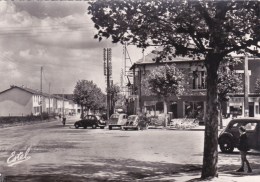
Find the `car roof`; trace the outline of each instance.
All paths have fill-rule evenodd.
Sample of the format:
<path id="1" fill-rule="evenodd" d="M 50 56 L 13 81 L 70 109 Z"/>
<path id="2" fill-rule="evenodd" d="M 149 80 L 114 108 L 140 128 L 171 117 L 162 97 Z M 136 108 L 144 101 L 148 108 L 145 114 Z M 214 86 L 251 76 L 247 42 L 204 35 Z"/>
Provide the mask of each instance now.
<path id="1" fill-rule="evenodd" d="M 253 118 L 245 117 L 243 118 L 239 118 L 233 119 L 229 122 L 233 122 L 231 123 L 236 122 L 248 122 L 246 121 L 253 122 L 260 122 L 260 118 Z"/>

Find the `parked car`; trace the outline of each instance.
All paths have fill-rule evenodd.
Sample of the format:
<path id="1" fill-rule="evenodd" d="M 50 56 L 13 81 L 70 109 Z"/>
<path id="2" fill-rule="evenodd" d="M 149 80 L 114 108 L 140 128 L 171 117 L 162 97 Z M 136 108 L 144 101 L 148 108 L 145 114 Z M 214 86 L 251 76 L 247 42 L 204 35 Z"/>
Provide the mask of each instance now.
<path id="1" fill-rule="evenodd" d="M 123 125 L 123 129 L 127 130 L 130 129 L 140 130 L 141 129 L 147 129 L 149 125 L 148 119 L 146 118 L 141 118 L 137 115 L 132 115 L 128 116 L 127 120 L 124 126 Z"/>
<path id="2" fill-rule="evenodd" d="M 233 152 L 234 148 L 238 147 L 240 132 L 239 134 L 239 128 L 240 126 L 244 126 L 246 128 L 246 132 L 248 137 L 248 143 L 250 148 L 253 149 L 260 149 L 260 119 L 250 118 L 238 118 L 240 119 L 235 119 L 231 120 L 225 128 L 219 135 L 218 141 L 221 151 L 225 153 L 229 153 Z"/>
<path id="3" fill-rule="evenodd" d="M 82 127 L 86 129 L 88 127 L 92 127 L 94 129 L 98 127 L 102 129 L 104 129 L 106 124 L 102 121 L 100 120 L 99 116 L 91 115 L 86 115 L 82 120 L 76 121 L 74 125 L 76 129 L 77 128 Z"/>
<path id="4" fill-rule="evenodd" d="M 109 131 L 110 129 L 111 131 L 113 127 L 119 127 L 121 130 L 122 125 L 124 125 L 126 123 L 127 119 L 127 115 L 125 114 L 113 114 L 109 117 L 111 118 L 109 119 L 107 124 L 108 124 Z"/>

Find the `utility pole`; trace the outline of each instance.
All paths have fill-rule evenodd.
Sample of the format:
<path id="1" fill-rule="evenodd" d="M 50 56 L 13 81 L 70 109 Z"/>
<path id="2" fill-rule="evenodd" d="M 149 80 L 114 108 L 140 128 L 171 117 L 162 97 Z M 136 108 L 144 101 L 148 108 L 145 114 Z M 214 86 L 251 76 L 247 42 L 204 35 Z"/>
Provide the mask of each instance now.
<path id="1" fill-rule="evenodd" d="M 42 118 L 43 106 L 43 102 L 42 89 L 42 78 L 43 70 L 43 66 L 41 66 L 41 72 L 40 85 L 40 104 L 41 104 L 40 108 L 41 120 L 44 118 Z"/>
<path id="2" fill-rule="evenodd" d="M 110 78 L 112 74 L 112 63 L 111 59 L 112 55 L 112 51 L 111 48 L 104 48 L 103 56 L 104 62 L 104 75 L 106 76 L 107 88 L 107 117 L 109 120 L 110 114 L 111 105 L 110 88 Z"/>
<path id="3" fill-rule="evenodd" d="M 64 113 L 65 115 L 64 110 L 64 89 L 62 89 L 62 101 L 63 101 L 62 106 L 62 110 L 63 120 L 64 118 Z"/>
<path id="4" fill-rule="evenodd" d="M 249 115 L 249 107 L 248 100 L 249 86 L 248 88 L 249 84 L 249 80 L 248 67 L 248 57 L 246 54 L 244 61 L 244 117 L 248 117 Z"/>
<path id="5" fill-rule="evenodd" d="M 51 113 L 50 104 L 50 91 L 51 83 L 49 83 L 49 115 Z"/>

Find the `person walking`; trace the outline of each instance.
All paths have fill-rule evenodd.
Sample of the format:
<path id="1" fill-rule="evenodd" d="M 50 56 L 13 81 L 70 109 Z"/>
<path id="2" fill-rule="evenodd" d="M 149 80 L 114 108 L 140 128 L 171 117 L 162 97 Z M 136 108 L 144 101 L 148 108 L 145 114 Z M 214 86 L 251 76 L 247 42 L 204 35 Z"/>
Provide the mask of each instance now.
<path id="1" fill-rule="evenodd" d="M 244 163 L 246 163 L 248 170 L 247 172 L 250 173 L 252 173 L 252 170 L 246 156 L 247 156 L 247 153 L 250 149 L 248 145 L 248 140 L 246 132 L 246 129 L 242 126 L 238 128 L 240 133 L 238 149 L 240 150 L 241 160 L 241 167 L 237 170 L 235 171 L 238 172 L 244 172 Z"/>

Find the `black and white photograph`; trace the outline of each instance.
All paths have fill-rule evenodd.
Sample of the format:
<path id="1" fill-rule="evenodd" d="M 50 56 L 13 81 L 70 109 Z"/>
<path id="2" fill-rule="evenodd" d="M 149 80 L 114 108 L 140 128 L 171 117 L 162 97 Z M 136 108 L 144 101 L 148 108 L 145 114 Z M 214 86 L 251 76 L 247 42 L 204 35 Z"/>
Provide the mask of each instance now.
<path id="1" fill-rule="evenodd" d="M 1 0 L 0 6 L 0 182 L 134 182 L 258 182 L 260 178 L 260 1 L 255 0 L 68 0 Z"/>

